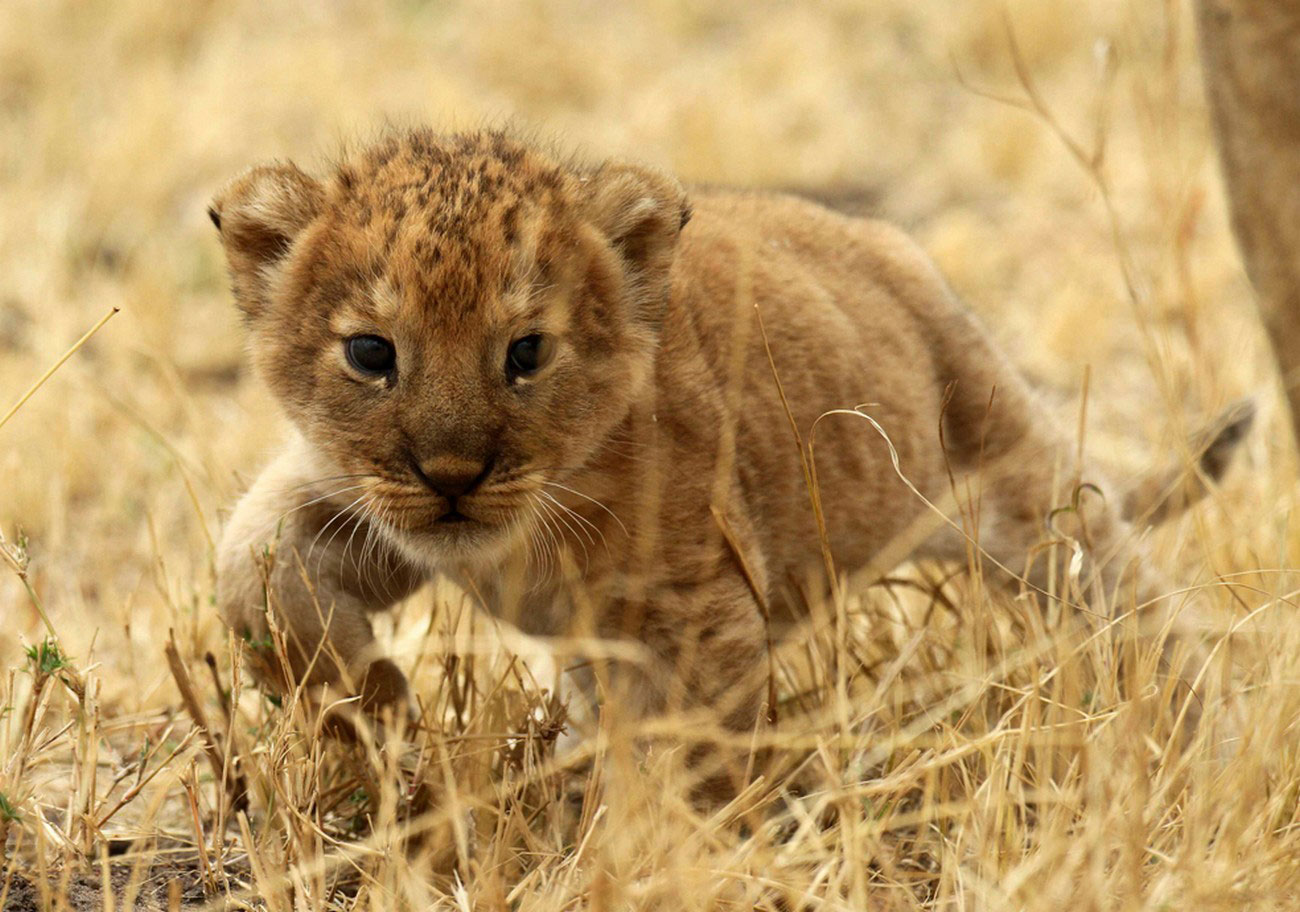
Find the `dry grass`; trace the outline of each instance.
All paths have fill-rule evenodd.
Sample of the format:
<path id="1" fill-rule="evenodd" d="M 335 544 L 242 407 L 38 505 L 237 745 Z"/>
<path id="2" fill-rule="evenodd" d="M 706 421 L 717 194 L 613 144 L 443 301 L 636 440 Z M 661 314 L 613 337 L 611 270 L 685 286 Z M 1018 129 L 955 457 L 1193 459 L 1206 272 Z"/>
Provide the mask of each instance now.
<path id="1" fill-rule="evenodd" d="M 1275 380 L 1229 235 L 1205 122 L 1190 17 L 1183 3 L 1030 1 L 1010 5 L 1026 71 L 1056 122 L 985 94 L 1024 99 L 997 2 L 684 2 L 316 3 L 12 0 L 0 6 L 0 401 L 4 411 L 112 306 L 122 310 L 0 429 L 0 871 L 0 908 L 260 905 L 273 909 L 1153 909 L 1294 908 L 1300 892 L 1300 663 L 1293 603 L 1295 461 L 1276 414 Z M 1191 746 L 1181 749 L 1147 642 L 1069 636 L 1027 603 L 994 596 L 958 568 L 918 568 L 872 587 L 849 587 L 832 612 L 846 619 L 783 646 L 774 665 L 782 724 L 771 738 L 778 765 L 726 811 L 706 814 L 684 800 L 672 737 L 644 753 L 615 717 L 597 742 L 599 779 L 560 775 L 551 750 L 561 718 L 542 657 L 526 661 L 454 591 L 424 591 L 397 611 L 387 636 L 422 697 L 425 725 L 409 739 L 366 748 L 322 740 L 300 707 L 277 707 L 242 683 L 231 642 L 212 609 L 212 539 L 225 509 L 282 431 L 268 398 L 244 369 L 240 334 L 202 205 L 218 183 L 250 160 L 283 155 L 310 160 L 387 116 L 456 125 L 516 115 L 573 144 L 666 164 L 691 180 L 858 191 L 918 234 L 961 292 L 1072 419 L 1091 367 L 1084 447 L 1119 473 L 1147 468 L 1203 417 L 1245 392 L 1260 396 L 1265 417 L 1229 482 L 1185 517 L 1151 533 L 1155 556 L 1183 586 L 1201 586 L 1228 618 L 1254 617 L 1266 632 L 1225 639 L 1239 727 L 1211 705 Z M 170 630 L 190 699 L 164 658 Z"/>

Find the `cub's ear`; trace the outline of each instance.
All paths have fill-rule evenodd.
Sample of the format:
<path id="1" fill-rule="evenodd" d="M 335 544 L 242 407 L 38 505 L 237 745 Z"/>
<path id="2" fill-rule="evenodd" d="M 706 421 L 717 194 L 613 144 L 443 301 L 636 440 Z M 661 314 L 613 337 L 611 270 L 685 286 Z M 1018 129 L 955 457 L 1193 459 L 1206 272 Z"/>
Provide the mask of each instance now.
<path id="1" fill-rule="evenodd" d="M 322 185 L 291 163 L 273 163 L 252 168 L 234 179 L 219 192 L 209 206 L 208 215 L 218 230 L 226 254 L 237 304 L 249 319 L 255 319 L 266 309 L 270 285 L 277 265 L 288 252 L 297 236 L 323 210 L 324 192 Z"/>
<path id="2" fill-rule="evenodd" d="M 607 163 L 591 174 L 587 181 L 587 210 L 590 221 L 605 237 L 622 260 L 630 286 L 644 315 L 657 324 L 667 300 L 670 270 L 679 234 L 689 220 L 691 211 L 685 190 L 675 178 L 651 169 L 619 163 Z"/>

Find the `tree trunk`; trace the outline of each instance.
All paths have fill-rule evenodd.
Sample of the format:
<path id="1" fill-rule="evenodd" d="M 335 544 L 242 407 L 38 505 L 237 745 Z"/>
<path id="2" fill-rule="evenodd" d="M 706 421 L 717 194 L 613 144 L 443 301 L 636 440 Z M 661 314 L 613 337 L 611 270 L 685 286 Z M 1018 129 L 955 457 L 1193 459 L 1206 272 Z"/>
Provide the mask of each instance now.
<path id="1" fill-rule="evenodd" d="M 1295 439 L 1300 443 L 1300 3 L 1295 0 L 1197 0 L 1202 57 L 1208 97 L 1229 197 L 1233 227 L 1274 350 L 1290 408 Z"/>

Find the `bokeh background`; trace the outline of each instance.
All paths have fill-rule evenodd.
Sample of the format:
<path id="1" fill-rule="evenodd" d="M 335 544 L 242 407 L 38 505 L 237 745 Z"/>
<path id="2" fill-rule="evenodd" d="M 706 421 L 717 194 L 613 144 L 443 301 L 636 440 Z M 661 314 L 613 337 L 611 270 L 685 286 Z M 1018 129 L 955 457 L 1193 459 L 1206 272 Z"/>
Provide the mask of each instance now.
<path id="1" fill-rule="evenodd" d="M 7 405 L 111 306 L 123 309 L 4 429 L 0 460 L 0 529 L 26 532 L 46 599 L 101 645 L 163 602 L 193 606 L 208 589 L 206 533 L 282 433 L 276 409 L 247 369 L 242 334 L 204 205 L 221 183 L 251 163 L 281 157 L 320 169 L 344 142 L 361 141 L 392 120 L 462 128 L 511 120 L 594 155 L 625 156 L 671 168 L 689 182 L 806 189 L 846 200 L 909 227 L 937 260 L 955 288 L 1035 378 L 1061 395 L 1065 424 L 1090 366 L 1091 448 L 1131 468 L 1155 462 L 1174 435 L 1244 393 L 1275 400 L 1267 355 L 1229 232 L 1204 108 L 1191 21 L 1182 3 L 1062 2 L 977 2 L 684 3 L 680 2 L 298 3 L 14 2 L 0 12 L 0 369 Z M 1021 98 L 1005 33 L 1009 21 L 1040 89 L 1068 134 L 1091 148 L 1103 106 L 1107 175 L 1142 297 L 1127 296 L 1105 207 L 1088 175 L 1040 118 L 979 93 Z M 0 603 L 25 634 L 34 619 L 15 580 L 0 578 Z M 137 622 L 121 657 L 146 655 L 155 631 Z M 1270 472 L 1281 455 L 1258 444 L 1256 472 Z M 1277 437 L 1270 417 L 1259 440 Z M 1265 521 L 1254 509 L 1238 521 Z"/>
<path id="2" fill-rule="evenodd" d="M 1275 373 L 1231 237 L 1204 106 L 1192 17 L 1183 0 L 827 0 L 793 3 L 764 0 L 571 0 L 258 2 L 254 0 L 8 0 L 0 5 L 0 410 L 7 406 L 109 308 L 122 308 L 0 431 L 0 531 L 11 544 L 26 537 L 31 579 L 68 653 L 100 676 L 100 703 L 122 729 L 177 702 L 159 645 L 169 627 L 193 656 L 226 642 L 212 607 L 211 545 L 227 508 L 283 435 L 281 417 L 250 371 L 206 202 L 223 181 L 254 161 L 290 157 L 309 170 L 322 168 L 342 143 L 363 141 L 389 121 L 461 128 L 511 121 L 594 156 L 623 156 L 663 166 L 690 182 L 803 190 L 899 222 L 912 232 L 1074 429 L 1087 386 L 1086 451 L 1114 473 L 1143 471 L 1176 453 L 1176 441 L 1236 397 L 1256 396 L 1262 416 L 1233 473 L 1194 516 L 1156 534 L 1157 555 L 1188 583 L 1284 566 L 1293 550 L 1294 464 L 1277 406 Z M 45 630 L 20 579 L 0 566 L 0 669 L 16 668 Z M 1055 124 L 1026 108 L 1007 28 Z M 1063 137 L 1088 153 L 1105 148 L 1091 165 L 1078 160 Z M 1261 593 L 1285 589 L 1275 574 L 1259 576 Z"/>

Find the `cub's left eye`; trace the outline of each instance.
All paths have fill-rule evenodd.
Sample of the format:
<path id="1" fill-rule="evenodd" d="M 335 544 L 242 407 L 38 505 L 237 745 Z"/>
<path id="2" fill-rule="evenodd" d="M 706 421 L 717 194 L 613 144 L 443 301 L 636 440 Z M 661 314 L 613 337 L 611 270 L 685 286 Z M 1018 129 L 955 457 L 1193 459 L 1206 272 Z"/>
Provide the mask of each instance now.
<path id="1" fill-rule="evenodd" d="M 554 353 L 554 342 L 548 335 L 532 334 L 514 341 L 510 346 L 507 355 L 507 375 L 512 379 L 529 376 L 536 373 L 550 361 Z"/>
<path id="2" fill-rule="evenodd" d="M 396 355 L 395 348 L 388 340 L 372 335 L 358 335 L 346 339 L 344 343 L 347 360 L 354 369 L 363 374 L 371 376 L 383 376 L 391 373 L 395 369 Z"/>

